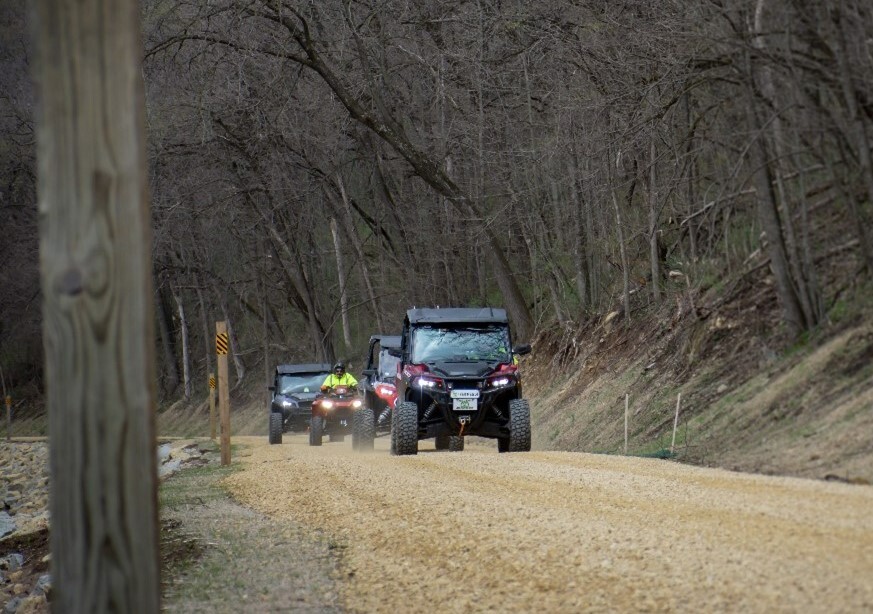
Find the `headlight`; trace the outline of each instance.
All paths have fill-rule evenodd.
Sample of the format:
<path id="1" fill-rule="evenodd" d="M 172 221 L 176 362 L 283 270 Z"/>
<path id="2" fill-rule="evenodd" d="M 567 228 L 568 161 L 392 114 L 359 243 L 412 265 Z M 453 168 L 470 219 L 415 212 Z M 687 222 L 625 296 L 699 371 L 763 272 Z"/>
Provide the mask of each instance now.
<path id="1" fill-rule="evenodd" d="M 499 387 L 509 385 L 511 380 L 507 376 L 502 378 L 495 379 L 491 381 L 492 387 Z"/>
<path id="2" fill-rule="evenodd" d="M 355 408 L 360 408 L 362 405 L 362 401 L 358 399 L 357 399 L 353 401 L 352 406 Z"/>
<path id="3" fill-rule="evenodd" d="M 330 400 L 324 400 L 321 402 L 321 406 L 325 409 L 330 409 L 334 406 L 334 402 Z"/>
<path id="4" fill-rule="evenodd" d="M 430 389 L 440 387 L 442 381 L 423 377 L 419 377 L 416 382 L 419 388 L 425 389 Z"/>
<path id="5" fill-rule="evenodd" d="M 281 407 L 286 408 L 292 408 L 297 406 L 297 403 L 295 401 L 288 399 L 281 399 L 280 402 Z"/>

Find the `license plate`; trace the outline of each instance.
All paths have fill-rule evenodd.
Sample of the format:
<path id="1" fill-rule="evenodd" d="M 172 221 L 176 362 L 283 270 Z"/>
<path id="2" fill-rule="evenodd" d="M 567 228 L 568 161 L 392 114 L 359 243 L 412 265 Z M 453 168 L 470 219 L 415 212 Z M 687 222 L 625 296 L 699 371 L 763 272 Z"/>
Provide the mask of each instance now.
<path id="1" fill-rule="evenodd" d="M 455 412 L 473 412 L 477 410 L 477 400 L 474 398 L 455 398 L 453 401 L 453 408 Z"/>
<path id="2" fill-rule="evenodd" d="M 456 399 L 478 399 L 480 395 L 479 390 L 463 390 L 465 389 L 457 390 L 451 390 L 451 398 Z"/>

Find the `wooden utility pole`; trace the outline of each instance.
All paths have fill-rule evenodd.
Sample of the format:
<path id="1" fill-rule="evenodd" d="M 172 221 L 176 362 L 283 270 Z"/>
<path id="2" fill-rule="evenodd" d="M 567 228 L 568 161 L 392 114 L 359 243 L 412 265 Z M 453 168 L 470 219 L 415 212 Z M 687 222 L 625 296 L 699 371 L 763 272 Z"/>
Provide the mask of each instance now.
<path id="1" fill-rule="evenodd" d="M 208 376 L 208 385 L 210 420 L 210 438 L 215 441 L 216 438 L 216 409 L 215 398 L 217 382 L 214 373 L 210 372 Z"/>
<path id="2" fill-rule="evenodd" d="M 226 321 L 217 321 L 216 326 L 216 346 L 218 370 L 219 409 L 220 415 L 220 431 L 221 465 L 229 465 L 231 461 L 230 444 L 230 407 L 228 378 L 229 374 L 228 356 L 229 340 Z"/>
<path id="3" fill-rule="evenodd" d="M 37 127 L 38 192 L 46 393 L 50 427 L 52 611 L 67 613 L 160 612 L 155 421 L 156 381 L 151 242 L 139 17 L 140 3 L 134 0 L 38 0 L 34 4 L 37 39 L 36 83 L 39 97 Z"/>

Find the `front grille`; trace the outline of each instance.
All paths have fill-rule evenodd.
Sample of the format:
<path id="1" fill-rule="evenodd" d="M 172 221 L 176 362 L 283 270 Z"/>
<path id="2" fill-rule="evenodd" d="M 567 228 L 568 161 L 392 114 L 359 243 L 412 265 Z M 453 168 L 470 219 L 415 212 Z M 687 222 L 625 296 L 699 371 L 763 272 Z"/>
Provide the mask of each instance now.
<path id="1" fill-rule="evenodd" d="M 446 380 L 446 388 L 449 392 L 454 389 L 483 389 L 485 385 L 485 381 L 480 379 L 474 380 L 467 380 L 455 379 L 453 380 Z"/>

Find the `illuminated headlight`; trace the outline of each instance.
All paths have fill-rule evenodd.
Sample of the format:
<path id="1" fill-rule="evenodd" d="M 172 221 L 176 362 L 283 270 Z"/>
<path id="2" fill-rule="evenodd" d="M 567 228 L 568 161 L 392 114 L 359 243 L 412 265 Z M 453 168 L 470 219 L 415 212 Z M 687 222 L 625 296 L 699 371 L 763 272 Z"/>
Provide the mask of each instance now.
<path id="1" fill-rule="evenodd" d="M 288 408 L 292 408 L 297 406 L 297 402 L 287 399 L 281 399 L 280 402 L 281 407 L 288 409 Z"/>
<path id="2" fill-rule="evenodd" d="M 509 385 L 511 381 L 507 376 L 502 378 L 494 379 L 491 383 L 492 387 L 499 387 Z"/>
<path id="3" fill-rule="evenodd" d="M 429 378 L 420 377 L 417 381 L 418 388 L 426 389 L 431 389 L 437 387 L 438 383 L 436 380 L 428 379 Z"/>
<path id="4" fill-rule="evenodd" d="M 330 400 L 325 400 L 321 402 L 321 406 L 325 409 L 329 409 L 333 408 L 334 404 L 334 402 Z"/>
<path id="5" fill-rule="evenodd" d="M 357 399 L 352 402 L 352 406 L 355 408 L 360 408 L 362 405 L 362 401 L 359 399 Z"/>

